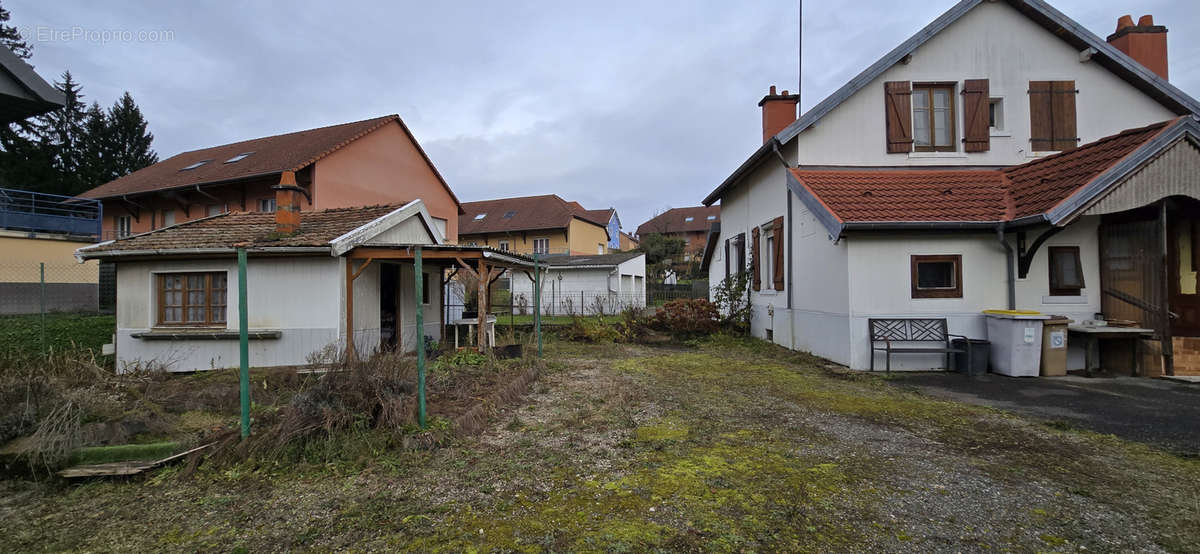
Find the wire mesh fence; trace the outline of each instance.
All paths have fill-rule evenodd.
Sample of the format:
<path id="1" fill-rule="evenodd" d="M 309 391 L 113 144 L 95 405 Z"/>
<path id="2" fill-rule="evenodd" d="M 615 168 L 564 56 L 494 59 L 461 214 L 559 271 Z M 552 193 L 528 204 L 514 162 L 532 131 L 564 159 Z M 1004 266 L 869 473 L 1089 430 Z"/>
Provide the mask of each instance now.
<path id="1" fill-rule="evenodd" d="M 672 300 L 709 297 L 707 286 L 697 287 L 690 285 L 666 286 L 653 285 L 648 289 L 639 286 L 629 290 L 614 290 L 600 289 L 572 290 L 559 288 L 549 282 L 542 292 L 540 303 L 536 303 L 532 290 L 492 290 L 487 312 L 501 319 L 501 323 L 528 324 L 538 307 L 543 316 L 597 316 L 616 315 L 628 309 L 652 309 Z M 444 321 L 450 324 L 457 320 L 474 319 L 477 315 L 476 295 L 464 292 L 452 282 L 447 288 Z"/>
<path id="2" fill-rule="evenodd" d="M 23 315 L 68 312 L 79 313 L 97 313 L 101 311 L 100 294 L 100 265 L 94 261 L 83 264 L 73 263 L 39 263 L 35 262 L 15 263 L 0 263 L 0 315 Z"/>

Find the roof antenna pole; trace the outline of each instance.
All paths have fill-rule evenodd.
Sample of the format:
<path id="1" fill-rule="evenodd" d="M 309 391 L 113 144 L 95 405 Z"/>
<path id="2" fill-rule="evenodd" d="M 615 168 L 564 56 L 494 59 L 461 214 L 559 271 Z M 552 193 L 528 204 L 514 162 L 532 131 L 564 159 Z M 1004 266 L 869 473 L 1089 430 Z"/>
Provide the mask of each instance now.
<path id="1" fill-rule="evenodd" d="M 798 82 L 796 90 L 797 102 L 797 108 L 801 114 L 803 112 L 801 102 L 802 86 L 803 64 L 803 0 L 798 0 Z"/>

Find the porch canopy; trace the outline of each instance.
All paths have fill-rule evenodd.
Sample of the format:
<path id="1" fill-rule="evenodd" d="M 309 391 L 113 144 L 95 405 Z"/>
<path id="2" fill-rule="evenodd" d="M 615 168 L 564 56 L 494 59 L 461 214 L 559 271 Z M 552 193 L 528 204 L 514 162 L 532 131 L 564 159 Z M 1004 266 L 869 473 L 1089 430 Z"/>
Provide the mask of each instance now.
<path id="1" fill-rule="evenodd" d="M 521 272 L 534 281 L 538 271 L 538 263 L 534 258 L 488 247 L 438 244 L 389 243 L 373 241 L 367 244 L 352 247 L 339 254 L 346 259 L 346 329 L 347 351 L 353 352 L 353 288 L 355 279 L 374 261 L 405 262 L 416 264 L 419 259 L 422 264 L 428 261 L 437 266 L 453 268 L 453 273 L 443 276 L 442 286 L 459 271 L 474 277 L 478 283 L 478 314 L 485 319 L 488 309 L 490 286 L 508 270 Z M 486 325 L 482 321 L 477 327 L 477 347 L 482 351 L 486 344 Z M 418 341 L 418 348 L 422 347 Z"/>

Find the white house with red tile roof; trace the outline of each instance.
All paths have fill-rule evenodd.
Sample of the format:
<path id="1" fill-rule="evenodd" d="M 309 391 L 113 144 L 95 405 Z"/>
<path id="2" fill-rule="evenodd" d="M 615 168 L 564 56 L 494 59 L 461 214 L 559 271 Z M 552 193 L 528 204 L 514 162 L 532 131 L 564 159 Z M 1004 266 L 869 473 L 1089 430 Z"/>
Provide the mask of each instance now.
<path id="1" fill-rule="evenodd" d="M 1166 30 L 1146 15 L 1136 24 L 1126 15 L 1105 41 L 1041 0 L 962 1 L 797 119 L 797 95 L 772 92 L 762 99 L 764 143 L 703 201 L 708 206 L 720 201 L 720 226 L 709 237 L 704 259 L 713 284 L 740 270 L 752 272 L 753 334 L 860 369 L 871 368 L 870 318 L 947 318 L 951 333 L 986 338 L 983 309 L 1020 308 L 1090 320 L 1098 311 L 1152 328 L 1166 370 L 1193 371 L 1193 367 L 1171 362 L 1200 334 L 1200 302 L 1196 302 L 1193 256 L 1200 191 L 1200 150 L 1196 149 L 1198 102 L 1167 82 Z M 944 355 L 894 356 L 891 367 L 922 369 L 944 367 Z M 1166 236 L 1138 234 L 1160 218 Z M 1133 290 L 1133 283 L 1159 282 L 1155 294 Z M 1133 275 L 1134 264 L 1166 270 Z M 1083 355 L 1073 347 L 1070 365 L 1081 368 Z M 1159 264 L 1137 256 L 1151 246 Z"/>

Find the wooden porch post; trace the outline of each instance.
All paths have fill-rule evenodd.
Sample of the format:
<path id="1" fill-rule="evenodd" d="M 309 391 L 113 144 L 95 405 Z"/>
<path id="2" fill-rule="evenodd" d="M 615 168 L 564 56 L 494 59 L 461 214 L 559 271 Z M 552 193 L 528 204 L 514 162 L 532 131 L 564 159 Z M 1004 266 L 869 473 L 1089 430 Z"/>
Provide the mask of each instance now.
<path id="1" fill-rule="evenodd" d="M 478 336 L 477 345 L 479 352 L 486 353 L 487 323 L 487 319 L 489 300 L 487 293 L 490 274 L 486 264 L 485 259 L 481 257 L 478 263 L 478 296 L 477 317 L 478 321 L 477 330 Z"/>
<path id="2" fill-rule="evenodd" d="M 1161 312 L 1161 347 L 1164 375 L 1174 376 L 1173 357 L 1173 344 L 1171 330 L 1172 323 L 1170 315 L 1171 287 L 1170 281 L 1171 271 L 1169 267 L 1169 252 L 1168 199 L 1164 199 L 1160 202 L 1159 219 L 1160 247 L 1161 261 L 1160 270 L 1162 279 L 1160 284 L 1163 304 L 1159 308 Z"/>

